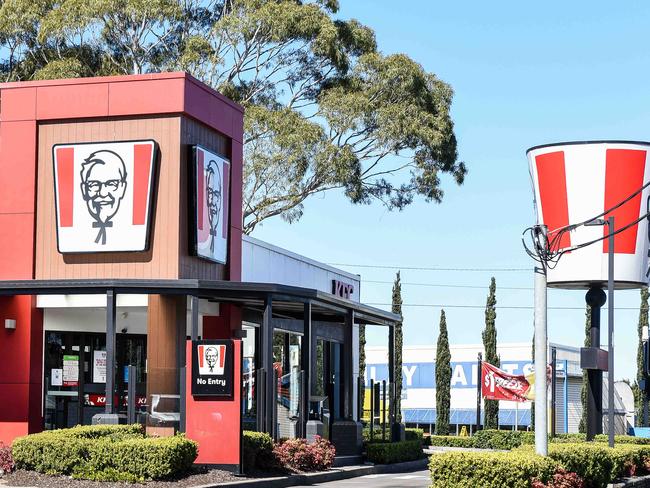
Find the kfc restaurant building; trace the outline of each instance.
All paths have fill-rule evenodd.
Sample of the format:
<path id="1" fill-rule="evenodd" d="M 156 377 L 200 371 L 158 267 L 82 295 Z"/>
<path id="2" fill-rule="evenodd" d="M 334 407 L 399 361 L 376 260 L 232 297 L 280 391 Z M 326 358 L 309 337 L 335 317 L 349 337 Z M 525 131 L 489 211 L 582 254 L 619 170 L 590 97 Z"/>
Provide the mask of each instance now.
<path id="1" fill-rule="evenodd" d="M 92 423 L 141 422 L 149 432 L 167 436 L 180 431 L 199 443 L 198 462 L 235 468 L 239 464 L 242 426 L 281 437 L 326 434 L 343 454 L 358 454 L 360 447 L 358 364 L 358 325 L 373 324 L 389 327 L 389 370 L 393 372 L 393 327 L 399 316 L 358 303 L 359 278 L 242 235 L 242 171 L 243 109 L 185 73 L 1 84 L 0 98 L 0 440 L 6 443 L 26 433 Z"/>

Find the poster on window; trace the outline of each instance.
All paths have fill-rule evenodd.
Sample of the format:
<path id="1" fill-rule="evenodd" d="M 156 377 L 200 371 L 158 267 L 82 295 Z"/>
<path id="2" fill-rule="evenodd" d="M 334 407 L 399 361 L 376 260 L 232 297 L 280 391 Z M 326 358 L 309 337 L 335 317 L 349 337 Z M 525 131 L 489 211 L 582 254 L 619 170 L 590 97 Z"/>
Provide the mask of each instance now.
<path id="1" fill-rule="evenodd" d="M 51 371 L 51 386 L 62 386 L 63 383 L 62 378 L 62 369 L 58 368 L 53 368 Z"/>
<path id="2" fill-rule="evenodd" d="M 53 146 L 54 187 L 56 215 L 57 244 L 59 253 L 82 253 L 144 251 L 149 248 L 149 234 L 154 188 L 157 143 L 151 139 L 138 141 L 59 144 Z"/>
<path id="3" fill-rule="evenodd" d="M 93 383 L 106 383 L 106 362 L 107 358 L 106 351 L 95 350 L 93 353 Z"/>
<path id="4" fill-rule="evenodd" d="M 191 173 L 193 177 L 192 194 L 193 206 L 193 219 L 194 229 L 190 229 L 191 243 L 191 248 L 196 256 L 225 265 L 227 261 L 227 254 L 229 214 L 230 162 L 218 154 L 200 146 L 192 146 L 191 151 Z"/>
<path id="5" fill-rule="evenodd" d="M 79 370 L 79 355 L 63 355 L 63 375 L 62 382 L 64 387 L 74 387 L 78 386 Z"/>

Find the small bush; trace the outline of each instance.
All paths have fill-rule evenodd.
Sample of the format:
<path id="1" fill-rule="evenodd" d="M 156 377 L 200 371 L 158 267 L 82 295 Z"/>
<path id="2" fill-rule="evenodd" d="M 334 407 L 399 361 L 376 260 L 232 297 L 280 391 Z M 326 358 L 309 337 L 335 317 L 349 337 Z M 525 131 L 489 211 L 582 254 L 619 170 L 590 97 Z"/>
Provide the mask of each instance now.
<path id="1" fill-rule="evenodd" d="M 530 453 L 518 452 L 450 452 L 431 457 L 429 465 L 432 481 L 431 488 L 463 487 L 500 488 L 504 487 L 521 488 L 527 488 L 531 486 L 531 480 L 536 479 L 543 483 L 548 483 L 560 467 L 557 461 Z"/>
<path id="2" fill-rule="evenodd" d="M 274 455 L 274 447 L 272 438 L 269 434 L 252 431 L 243 431 L 243 438 L 244 464 L 244 470 L 249 470 L 253 468 L 262 469 L 271 469 L 276 467 L 276 461 Z"/>
<path id="3" fill-rule="evenodd" d="M 10 446 L 6 446 L 0 441 L 0 475 L 5 473 L 9 473 L 13 471 L 14 467 L 14 462 Z"/>
<path id="4" fill-rule="evenodd" d="M 548 483 L 544 483 L 536 479 L 533 480 L 532 484 L 532 488 L 584 488 L 585 484 L 583 479 L 575 473 L 567 471 L 561 468 L 559 468 Z"/>
<path id="5" fill-rule="evenodd" d="M 138 481 L 168 478 L 183 472 L 190 468 L 198 453 L 198 445 L 182 436 L 159 438 L 149 438 L 145 437 L 141 426 L 86 426 L 32 434 L 15 440 L 12 449 L 16 467 L 48 474 L 72 475 L 78 478 L 106 481 Z"/>
<path id="6" fill-rule="evenodd" d="M 472 448 L 476 447 L 475 446 L 473 437 L 450 436 L 442 436 L 432 435 L 424 438 L 424 444 L 430 446 L 449 447 Z"/>
<path id="7" fill-rule="evenodd" d="M 289 469 L 304 472 L 328 470 L 332 465 L 335 455 L 335 448 L 330 442 L 316 435 L 315 441 L 311 444 L 305 439 L 288 439 L 283 442 L 276 445 L 273 452 L 276 458 L 281 465 Z"/>
<path id="8" fill-rule="evenodd" d="M 369 443 L 366 448 L 368 461 L 378 464 L 389 464 L 410 461 L 420 459 L 423 455 L 421 442 L 417 441 L 406 441 L 390 443 Z"/>

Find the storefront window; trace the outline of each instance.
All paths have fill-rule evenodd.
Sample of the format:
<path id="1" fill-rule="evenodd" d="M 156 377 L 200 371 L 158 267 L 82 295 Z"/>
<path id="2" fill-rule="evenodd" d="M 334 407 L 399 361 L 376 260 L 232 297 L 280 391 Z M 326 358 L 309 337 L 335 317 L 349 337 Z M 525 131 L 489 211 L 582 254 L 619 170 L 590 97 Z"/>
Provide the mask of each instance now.
<path id="1" fill-rule="evenodd" d="M 71 427 L 78 424 L 87 425 L 91 424 L 94 415 L 105 411 L 106 399 L 106 335 L 97 333 L 61 332 L 45 331 L 45 361 L 44 396 L 45 408 L 44 429 L 53 429 Z M 146 410 L 145 382 L 146 335 L 116 334 L 116 390 L 114 394 L 114 403 L 117 413 L 126 416 L 128 381 L 127 368 L 130 364 L 136 366 L 136 403 L 140 411 Z"/>

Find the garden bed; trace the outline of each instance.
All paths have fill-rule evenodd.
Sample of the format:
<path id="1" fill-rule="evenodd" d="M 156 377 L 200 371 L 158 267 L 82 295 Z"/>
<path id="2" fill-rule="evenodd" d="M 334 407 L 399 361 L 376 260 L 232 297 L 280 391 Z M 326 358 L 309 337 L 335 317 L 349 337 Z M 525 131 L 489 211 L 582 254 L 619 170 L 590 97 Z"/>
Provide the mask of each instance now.
<path id="1" fill-rule="evenodd" d="M 220 470 L 210 470 L 196 467 L 192 469 L 184 476 L 163 481 L 152 481 L 144 483 L 138 483 L 104 482 L 84 480 L 76 480 L 66 476 L 41 474 L 37 472 L 20 469 L 14 472 L 0 476 L 0 480 L 10 486 L 18 486 L 45 488 L 107 488 L 107 486 L 141 487 L 154 488 L 169 488 L 173 487 L 186 488 L 210 484 L 218 484 L 241 480 L 228 471 Z M 252 473 L 253 477 L 260 473 Z"/>

